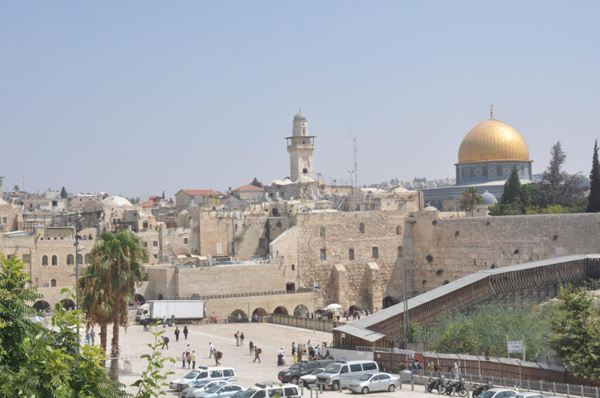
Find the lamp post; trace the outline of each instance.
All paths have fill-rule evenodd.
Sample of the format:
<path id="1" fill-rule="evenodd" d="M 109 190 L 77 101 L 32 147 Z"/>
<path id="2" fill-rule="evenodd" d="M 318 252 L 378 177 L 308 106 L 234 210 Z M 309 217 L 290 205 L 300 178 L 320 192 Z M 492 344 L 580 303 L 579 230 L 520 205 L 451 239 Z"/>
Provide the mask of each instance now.
<path id="1" fill-rule="evenodd" d="M 76 253 L 75 258 L 75 266 L 76 288 L 75 290 L 76 294 L 76 309 L 79 310 L 79 288 L 78 284 L 79 274 L 79 234 L 78 236 L 79 227 L 80 213 L 77 214 L 75 221 L 75 249 Z M 77 353 L 81 352 L 80 351 L 80 327 L 78 321 L 77 326 Z"/>

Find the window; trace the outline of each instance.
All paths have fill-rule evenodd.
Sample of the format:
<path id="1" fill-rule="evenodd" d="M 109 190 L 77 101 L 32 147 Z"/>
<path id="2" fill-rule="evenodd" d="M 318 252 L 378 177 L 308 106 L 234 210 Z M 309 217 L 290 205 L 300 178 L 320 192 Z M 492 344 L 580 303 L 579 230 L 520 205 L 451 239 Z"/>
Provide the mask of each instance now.
<path id="1" fill-rule="evenodd" d="M 386 380 L 390 379 L 390 376 L 387 374 L 380 374 L 379 377 L 380 380 Z"/>
<path id="2" fill-rule="evenodd" d="M 213 370 L 211 371 L 210 372 L 210 376 L 213 377 L 223 377 L 222 372 L 221 370 Z"/>
<path id="3" fill-rule="evenodd" d="M 86 254 L 85 257 L 85 264 L 89 264 L 90 262 L 90 254 Z"/>
<path id="4" fill-rule="evenodd" d="M 361 372 L 362 370 L 362 368 L 360 364 L 354 364 L 350 365 L 350 371 L 353 372 Z"/>
<path id="5" fill-rule="evenodd" d="M 52 258 L 52 264 L 53 266 L 57 266 L 58 264 L 58 260 L 56 255 L 53 255 Z"/>
<path id="6" fill-rule="evenodd" d="M 372 247 L 372 257 L 375 259 L 379 258 L 378 257 L 378 247 Z"/>
<path id="7" fill-rule="evenodd" d="M 359 232 L 361 233 L 365 233 L 365 224 L 363 223 L 362 222 L 359 226 Z"/>
<path id="8" fill-rule="evenodd" d="M 321 249 L 320 250 L 320 256 L 321 260 L 325 260 L 327 259 L 326 254 L 326 250 L 327 249 L 323 248 Z"/>
<path id="9" fill-rule="evenodd" d="M 153 245 L 154 247 L 158 247 L 158 241 L 153 241 Z"/>
<path id="10" fill-rule="evenodd" d="M 56 287 L 57 285 L 57 281 L 54 279 L 52 279 L 51 282 L 51 287 Z"/>
<path id="11" fill-rule="evenodd" d="M 88 240 L 93 240 L 93 238 L 92 234 L 89 234 L 88 236 Z"/>
<path id="12" fill-rule="evenodd" d="M 265 398 L 265 392 L 264 390 L 260 390 L 256 392 L 253 398 Z"/>
<path id="13" fill-rule="evenodd" d="M 295 264 L 292 264 L 291 266 L 291 270 L 294 271 L 295 271 Z"/>
<path id="14" fill-rule="evenodd" d="M 349 259 L 350 261 L 354 261 L 355 257 L 355 253 L 353 248 L 350 248 L 349 251 Z"/>
<path id="15" fill-rule="evenodd" d="M 287 397 L 291 397 L 298 396 L 300 395 L 296 387 L 288 387 L 284 389 L 285 396 Z"/>
<path id="16" fill-rule="evenodd" d="M 225 369 L 223 372 L 223 375 L 227 377 L 231 377 L 234 376 L 233 370 L 229 369 Z"/>
<path id="17" fill-rule="evenodd" d="M 321 227 L 320 230 L 320 235 L 321 237 L 325 237 L 325 227 Z"/>
<path id="18" fill-rule="evenodd" d="M 363 367 L 364 371 L 375 370 L 377 370 L 378 369 L 376 364 L 373 362 L 369 362 L 367 363 L 363 363 Z"/>
<path id="19" fill-rule="evenodd" d="M 269 396 L 269 397 L 273 397 L 276 395 L 281 396 L 279 397 L 283 396 L 283 389 L 281 388 L 275 388 L 277 389 L 272 389 L 268 390 Z"/>
<path id="20" fill-rule="evenodd" d="M 45 254 L 42 258 L 42 265 L 44 266 L 48 266 L 48 256 L 46 255 Z"/>
<path id="21" fill-rule="evenodd" d="M 73 265 L 74 263 L 74 256 L 71 254 L 70 253 L 67 257 L 67 265 Z"/>
<path id="22" fill-rule="evenodd" d="M 77 264 L 82 264 L 83 262 L 83 256 L 81 254 L 77 254 Z"/>
<path id="23" fill-rule="evenodd" d="M 149 225 L 148 221 L 144 221 L 143 223 L 143 227 L 144 229 L 148 229 Z"/>
<path id="24" fill-rule="evenodd" d="M 344 365 L 341 370 L 340 373 L 342 374 L 349 373 L 348 366 Z"/>
<path id="25" fill-rule="evenodd" d="M 184 238 L 184 244 L 188 244 L 189 243 L 189 239 L 188 238 Z"/>
<path id="26" fill-rule="evenodd" d="M 402 257 L 403 255 L 402 250 L 402 246 L 398 246 L 398 257 Z"/>
<path id="27" fill-rule="evenodd" d="M 6 224 L 7 224 L 7 217 L 3 217 L 3 223 Z"/>
<path id="28" fill-rule="evenodd" d="M 143 247 L 147 248 L 148 246 L 148 242 L 143 242 Z"/>
<path id="29" fill-rule="evenodd" d="M 22 257 L 24 262 L 29 263 L 31 262 L 31 255 L 29 254 L 23 254 Z"/>
<path id="30" fill-rule="evenodd" d="M 396 233 L 397 235 L 401 235 L 402 230 L 401 226 L 397 226 L 396 229 Z"/>

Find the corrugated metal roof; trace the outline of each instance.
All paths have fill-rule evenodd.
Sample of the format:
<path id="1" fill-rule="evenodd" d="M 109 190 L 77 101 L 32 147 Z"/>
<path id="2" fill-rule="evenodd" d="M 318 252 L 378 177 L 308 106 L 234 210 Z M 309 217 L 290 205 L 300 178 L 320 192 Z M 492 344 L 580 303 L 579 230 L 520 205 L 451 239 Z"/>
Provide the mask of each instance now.
<path id="1" fill-rule="evenodd" d="M 342 333 L 346 333 L 359 338 L 366 341 L 373 342 L 380 340 L 382 338 L 386 337 L 385 335 L 369 330 L 355 327 L 354 324 L 347 324 L 335 329 Z"/>

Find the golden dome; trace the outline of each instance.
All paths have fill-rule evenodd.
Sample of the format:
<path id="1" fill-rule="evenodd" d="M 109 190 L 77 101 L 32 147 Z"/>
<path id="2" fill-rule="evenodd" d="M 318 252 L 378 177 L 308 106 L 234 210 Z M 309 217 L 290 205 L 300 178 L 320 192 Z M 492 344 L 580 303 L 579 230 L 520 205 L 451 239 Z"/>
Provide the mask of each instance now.
<path id="1" fill-rule="evenodd" d="M 463 140 L 460 146 L 458 156 L 458 164 L 483 162 L 492 161 L 525 161 L 532 162 L 529 158 L 529 150 L 526 142 L 517 130 L 504 122 L 491 118 L 475 126 L 466 136 Z"/>

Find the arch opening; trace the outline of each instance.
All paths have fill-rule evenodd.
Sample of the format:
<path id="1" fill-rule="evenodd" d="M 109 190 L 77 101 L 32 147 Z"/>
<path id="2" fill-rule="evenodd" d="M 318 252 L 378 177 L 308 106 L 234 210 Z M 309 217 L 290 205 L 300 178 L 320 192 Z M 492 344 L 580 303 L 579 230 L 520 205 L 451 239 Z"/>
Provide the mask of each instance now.
<path id="1" fill-rule="evenodd" d="M 146 301 L 143 295 L 139 294 L 135 294 L 135 301 L 141 305 L 143 305 Z"/>
<path id="2" fill-rule="evenodd" d="M 285 307 L 281 306 L 277 306 L 273 312 L 273 314 L 282 315 L 288 315 L 288 311 Z"/>
<path id="3" fill-rule="evenodd" d="M 294 316 L 297 317 L 308 317 L 309 313 L 309 312 L 308 308 L 304 305 L 300 304 L 294 309 Z"/>
<path id="4" fill-rule="evenodd" d="M 361 307 L 360 307 L 356 305 L 351 305 L 349 308 L 349 310 L 352 314 L 355 311 L 360 311 L 362 310 Z"/>
<path id="5" fill-rule="evenodd" d="M 267 311 L 263 308 L 259 308 L 261 307 L 254 309 L 254 311 L 252 313 L 253 317 L 255 315 L 260 317 L 265 316 L 267 315 Z"/>
<path id="6" fill-rule="evenodd" d="M 42 300 L 38 300 L 40 301 L 35 302 L 33 306 L 36 310 L 41 311 L 49 311 L 51 308 L 50 304 L 46 301 Z"/>
<path id="7" fill-rule="evenodd" d="M 75 309 L 75 304 L 73 301 L 73 300 L 66 298 L 68 299 L 64 299 L 60 302 L 63 307 L 64 308 L 68 310 L 69 310 Z"/>
<path id="8" fill-rule="evenodd" d="M 399 303 L 399 300 L 396 299 L 390 296 L 387 296 L 383 299 L 382 304 L 382 305 L 384 309 L 392 306 Z"/>

